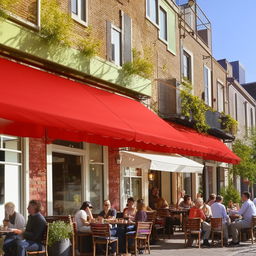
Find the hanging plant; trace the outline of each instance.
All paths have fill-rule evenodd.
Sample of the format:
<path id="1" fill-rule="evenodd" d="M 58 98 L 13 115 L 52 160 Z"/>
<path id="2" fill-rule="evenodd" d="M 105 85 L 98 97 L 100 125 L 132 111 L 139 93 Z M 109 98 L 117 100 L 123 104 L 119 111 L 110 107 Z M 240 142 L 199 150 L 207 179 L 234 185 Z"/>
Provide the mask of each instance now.
<path id="1" fill-rule="evenodd" d="M 85 34 L 86 32 L 85 38 L 81 39 L 79 43 L 78 47 L 82 54 L 89 58 L 91 58 L 95 56 L 100 50 L 102 43 L 102 41 L 98 39 L 93 36 L 93 29 L 90 25 L 87 29 L 86 27 Z"/>
<path id="2" fill-rule="evenodd" d="M 192 86 L 188 81 L 184 81 L 182 84 L 182 88 L 180 92 L 181 100 L 181 113 L 185 118 L 193 120 L 196 129 L 200 132 L 207 132 L 210 128 L 207 123 L 206 118 L 206 111 L 209 109 L 204 102 L 199 97 L 192 95 L 191 90 L 192 92 Z"/>
<path id="3" fill-rule="evenodd" d="M 20 0 L 0 0 L 0 19 L 4 20 L 8 18 L 10 16 L 9 13 L 10 12 L 12 12 L 15 5 L 19 4 Z"/>
<path id="4" fill-rule="evenodd" d="M 60 44 L 65 45 L 69 46 L 70 44 L 71 32 L 71 27 L 73 23 L 71 18 L 69 14 L 61 10 L 60 3 L 56 0 L 42 0 L 41 3 L 41 29 L 40 34 L 48 41 L 52 43 L 62 43 Z"/>
<path id="5" fill-rule="evenodd" d="M 133 59 L 131 62 L 127 62 L 123 64 L 122 69 L 122 71 L 125 76 L 129 76 L 136 75 L 149 79 L 152 77 L 154 69 L 154 66 L 152 62 L 152 55 L 150 50 L 148 49 L 144 49 L 144 56 L 142 56 L 142 53 L 136 49 L 134 48 L 133 47 L 132 52 Z"/>
<path id="6" fill-rule="evenodd" d="M 222 126 L 225 131 L 230 133 L 234 135 L 238 134 L 237 133 L 238 127 L 238 122 L 229 115 L 228 115 L 223 112 L 220 114 L 222 114 L 221 121 Z"/>

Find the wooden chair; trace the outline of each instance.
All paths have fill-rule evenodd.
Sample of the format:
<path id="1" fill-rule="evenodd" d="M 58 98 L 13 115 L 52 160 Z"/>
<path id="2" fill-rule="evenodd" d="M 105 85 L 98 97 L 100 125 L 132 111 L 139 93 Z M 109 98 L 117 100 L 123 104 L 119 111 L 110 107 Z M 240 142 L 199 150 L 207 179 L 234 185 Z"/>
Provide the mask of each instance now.
<path id="1" fill-rule="evenodd" d="M 91 223 L 91 227 L 93 244 L 93 256 L 97 255 L 96 254 L 96 246 L 97 244 L 101 244 L 106 245 L 106 256 L 108 255 L 108 248 L 110 244 L 116 243 L 116 252 L 118 255 L 118 238 L 116 237 L 111 237 L 110 225 L 109 224 L 105 224 Z"/>
<path id="2" fill-rule="evenodd" d="M 189 246 L 187 245 L 189 237 L 191 237 L 195 235 L 197 236 L 198 243 L 198 247 L 200 248 L 201 232 L 201 219 L 199 218 L 191 218 L 193 219 L 188 219 L 185 225 L 185 247 Z"/>
<path id="3" fill-rule="evenodd" d="M 137 225 L 136 232 L 129 234 L 128 232 L 126 235 L 126 253 L 128 256 L 128 243 L 129 239 L 133 239 L 134 241 L 134 250 L 135 250 L 134 254 L 137 255 L 138 243 L 143 242 L 145 250 L 147 249 L 149 254 L 150 254 L 150 237 L 152 229 L 152 222 L 138 222 Z"/>
<path id="4" fill-rule="evenodd" d="M 164 230 L 165 227 L 160 225 L 156 224 L 157 212 L 155 211 L 149 211 L 145 212 L 147 213 L 147 222 L 152 222 L 152 232 L 151 236 L 152 240 L 156 239 L 157 237 L 158 230 Z"/>
<path id="5" fill-rule="evenodd" d="M 26 254 L 27 256 L 32 255 L 43 255 L 48 256 L 48 250 L 47 252 L 48 246 L 48 224 L 47 224 L 44 232 L 42 242 L 41 242 L 44 247 L 44 249 L 40 251 L 27 251 Z"/>
<path id="6" fill-rule="evenodd" d="M 160 221 L 160 224 L 158 224 L 158 230 L 162 229 L 163 231 L 163 235 L 165 239 L 166 231 L 166 223 L 168 218 L 172 218 L 171 214 L 170 213 L 169 209 L 157 209 L 157 222 Z M 170 234 L 170 227 L 168 227 L 168 234 Z"/>
<path id="7" fill-rule="evenodd" d="M 249 235 L 250 239 L 251 239 L 251 243 L 254 244 L 254 234 L 256 227 L 256 216 L 253 216 L 252 219 L 252 224 L 250 228 L 245 228 L 241 229 L 240 234 L 240 242 L 242 239 L 242 233 L 247 233 L 245 234 Z"/>
<path id="8" fill-rule="evenodd" d="M 211 218 L 211 228 L 212 240 L 212 244 L 214 244 L 214 240 L 215 234 L 220 234 L 221 240 L 221 245 L 223 248 L 224 244 L 224 236 L 223 223 L 223 219 L 221 218 Z"/>

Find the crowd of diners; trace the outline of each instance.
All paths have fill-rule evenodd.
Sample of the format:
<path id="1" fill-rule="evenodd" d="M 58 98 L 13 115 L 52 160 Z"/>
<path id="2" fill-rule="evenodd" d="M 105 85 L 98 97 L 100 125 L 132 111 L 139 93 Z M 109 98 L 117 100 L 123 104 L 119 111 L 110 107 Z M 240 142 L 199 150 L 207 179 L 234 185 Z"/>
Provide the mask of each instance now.
<path id="1" fill-rule="evenodd" d="M 211 231 L 211 218 L 222 218 L 224 230 L 224 244 L 227 246 L 235 246 L 239 244 L 239 231 L 244 228 L 251 228 L 252 217 L 256 215 L 256 208 L 254 203 L 256 200 L 251 201 L 251 196 L 249 192 L 242 192 L 242 199 L 243 203 L 240 209 L 238 205 L 234 204 L 230 201 L 227 209 L 223 203 L 223 197 L 219 195 L 211 194 L 208 200 L 205 203 L 200 193 L 197 194 L 197 198 L 193 201 L 190 195 L 185 194 L 185 191 L 181 191 L 177 206 L 169 205 L 167 201 L 159 196 L 159 190 L 156 188 L 152 188 L 148 207 L 142 198 L 136 201 L 132 197 L 128 198 L 126 207 L 123 210 L 122 215 L 129 225 L 120 225 L 110 224 L 111 236 L 118 238 L 120 253 L 125 253 L 126 249 L 126 234 L 136 233 L 136 222 L 147 222 L 147 212 L 162 209 L 186 209 L 188 218 L 201 218 L 201 224 L 203 243 L 204 246 L 210 246 L 209 239 Z M 9 228 L 12 232 L 5 236 L 3 247 L 6 256 L 25 256 L 27 251 L 31 251 L 41 250 L 42 246 L 41 242 L 46 225 L 46 221 L 41 212 L 41 202 L 36 200 L 30 200 L 27 210 L 29 214 L 27 223 L 22 215 L 15 210 L 15 205 L 10 202 L 5 204 L 5 218 L 3 221 L 3 228 Z M 91 232 L 90 224 L 95 222 L 100 223 L 105 223 L 105 220 L 115 220 L 117 217 L 117 211 L 111 205 L 110 200 L 104 200 L 103 209 L 95 218 L 92 212 L 93 205 L 88 201 L 83 202 L 80 208 L 74 216 L 74 220 L 77 224 L 78 231 L 89 233 Z M 169 222 L 165 222 L 167 226 L 171 227 L 177 222 L 181 221 L 180 216 L 173 215 Z M 114 244 L 110 250 L 115 255 L 116 249 Z M 188 242 L 192 245 L 193 241 L 191 238 Z M 228 244 L 229 236 L 232 240 Z M 141 249 L 140 253 L 144 253 Z"/>

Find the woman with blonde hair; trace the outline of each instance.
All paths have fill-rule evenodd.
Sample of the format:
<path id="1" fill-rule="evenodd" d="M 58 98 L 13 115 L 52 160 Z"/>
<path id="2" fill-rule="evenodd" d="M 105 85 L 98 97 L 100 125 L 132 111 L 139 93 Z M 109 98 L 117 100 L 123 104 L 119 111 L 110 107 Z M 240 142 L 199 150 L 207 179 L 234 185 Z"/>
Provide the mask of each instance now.
<path id="1" fill-rule="evenodd" d="M 25 227 L 25 220 L 23 216 L 19 213 L 15 211 L 15 207 L 14 203 L 10 202 L 9 202 L 5 204 L 5 218 L 3 221 L 4 226 L 6 226 L 9 228 L 13 228 L 23 230 Z"/>

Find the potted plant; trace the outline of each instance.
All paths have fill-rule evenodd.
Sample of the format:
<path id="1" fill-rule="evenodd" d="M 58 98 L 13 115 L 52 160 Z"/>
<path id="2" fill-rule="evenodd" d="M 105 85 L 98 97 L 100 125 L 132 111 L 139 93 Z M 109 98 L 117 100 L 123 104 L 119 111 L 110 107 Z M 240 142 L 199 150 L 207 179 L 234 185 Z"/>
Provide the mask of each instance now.
<path id="1" fill-rule="evenodd" d="M 49 224 L 48 248 L 48 252 L 49 256 L 70 256 L 70 249 L 71 245 L 70 240 L 73 231 L 72 226 L 68 223 L 63 222 L 65 221 L 53 221 L 55 222 Z"/>

